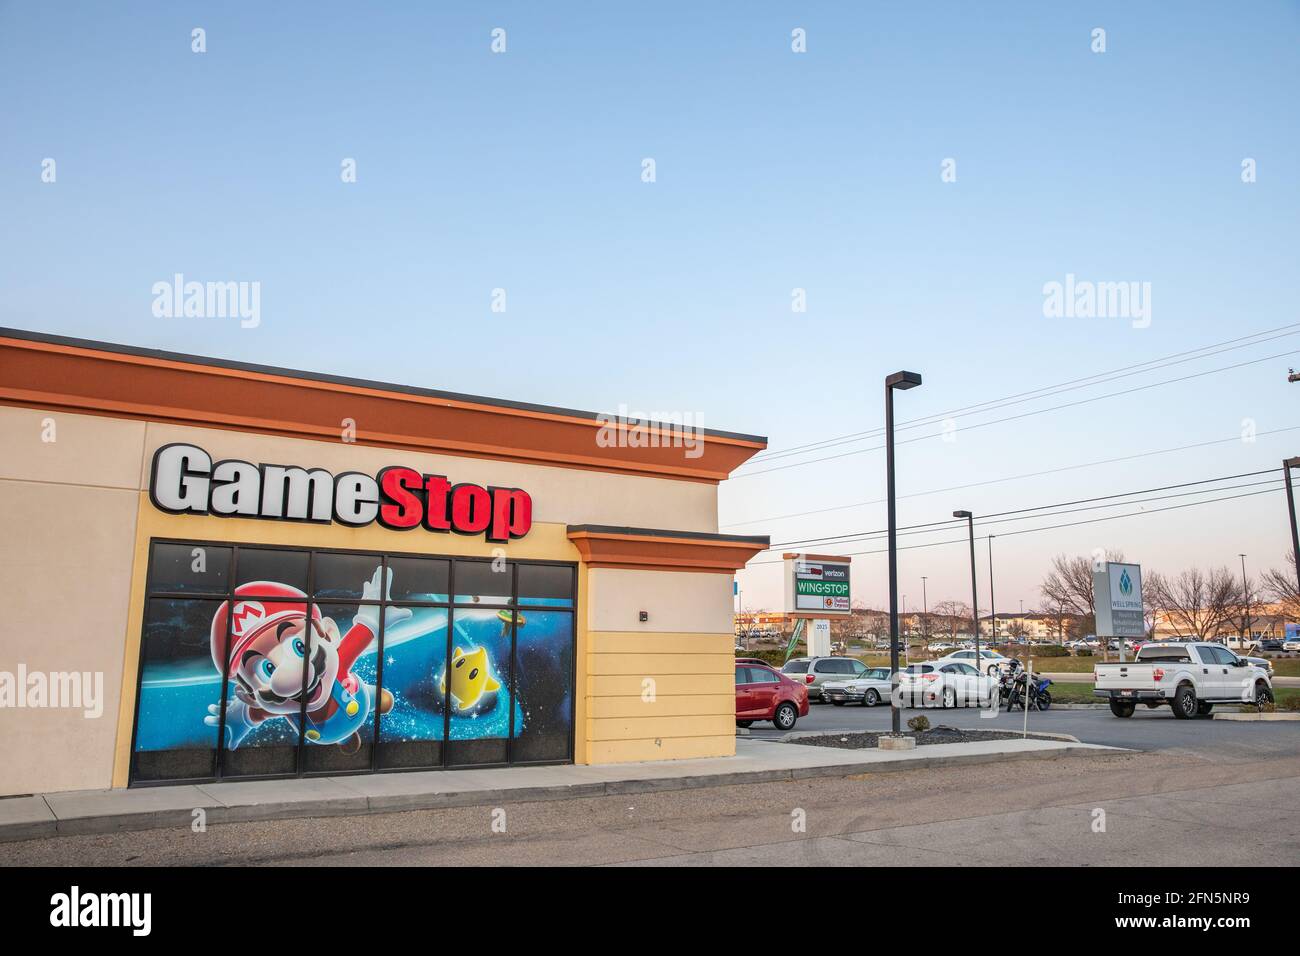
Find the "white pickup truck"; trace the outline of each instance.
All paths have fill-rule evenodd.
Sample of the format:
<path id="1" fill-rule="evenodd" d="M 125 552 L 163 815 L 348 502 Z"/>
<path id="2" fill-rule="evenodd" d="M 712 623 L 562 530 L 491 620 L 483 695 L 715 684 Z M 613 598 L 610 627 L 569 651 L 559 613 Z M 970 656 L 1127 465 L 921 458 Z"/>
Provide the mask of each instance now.
<path id="1" fill-rule="evenodd" d="M 1238 657 L 1223 645 L 1210 642 L 1160 642 L 1141 645 L 1132 663 L 1103 663 L 1094 666 L 1094 696 L 1108 699 L 1112 713 L 1117 717 L 1131 717 L 1138 702 L 1152 708 L 1169 703 L 1176 718 L 1185 719 L 1208 715 L 1215 703 L 1252 704 L 1259 707 L 1273 700 L 1271 681 L 1266 670 Z"/>

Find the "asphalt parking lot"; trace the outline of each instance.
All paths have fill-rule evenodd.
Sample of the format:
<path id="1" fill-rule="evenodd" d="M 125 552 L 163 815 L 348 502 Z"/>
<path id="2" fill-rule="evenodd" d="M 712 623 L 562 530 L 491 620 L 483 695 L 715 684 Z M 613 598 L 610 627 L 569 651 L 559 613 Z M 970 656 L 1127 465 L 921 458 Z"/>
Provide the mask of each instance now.
<path id="1" fill-rule="evenodd" d="M 1054 708 L 1046 712 L 1030 711 L 1028 724 L 1030 731 L 1069 734 L 1082 741 L 1150 752 L 1184 752 L 1214 759 L 1254 759 L 1276 755 L 1293 756 L 1300 747 L 1300 722 L 1243 722 L 1202 719 L 1178 721 L 1167 706 L 1154 709 L 1139 707 L 1131 719 L 1116 718 L 1106 709 L 1072 709 Z M 813 702 L 808 716 L 799 719 L 794 732 L 885 730 L 890 728 L 890 709 L 886 704 L 871 708 L 850 704 L 839 707 Z M 908 708 L 901 711 L 904 728 L 908 718 L 923 713 L 932 724 L 974 729 L 1020 730 L 1024 721 L 1024 712 L 999 710 L 996 717 L 983 717 L 977 708 L 948 708 Z M 757 722 L 751 728 L 751 736 L 777 739 L 784 735 L 767 722 Z"/>

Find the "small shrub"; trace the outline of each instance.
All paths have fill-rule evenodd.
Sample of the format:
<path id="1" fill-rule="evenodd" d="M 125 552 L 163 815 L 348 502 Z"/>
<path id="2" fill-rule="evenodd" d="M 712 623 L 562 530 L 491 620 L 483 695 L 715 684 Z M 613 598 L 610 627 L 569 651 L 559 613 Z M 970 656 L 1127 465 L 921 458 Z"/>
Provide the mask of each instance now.
<path id="1" fill-rule="evenodd" d="M 1085 648 L 1081 648 L 1076 651 L 1074 655 L 1081 657 L 1089 657 L 1093 656 L 1093 652 L 1091 648 Z"/>
<path id="2" fill-rule="evenodd" d="M 1045 645 L 1031 648 L 1026 652 L 1035 658 L 1042 658 L 1065 657 L 1071 655 L 1068 649 L 1059 645 Z"/>
<path id="3" fill-rule="evenodd" d="M 918 715 L 907 720 L 907 726 L 912 730 L 919 733 L 924 732 L 930 729 L 930 723 L 927 717 L 923 715 Z"/>

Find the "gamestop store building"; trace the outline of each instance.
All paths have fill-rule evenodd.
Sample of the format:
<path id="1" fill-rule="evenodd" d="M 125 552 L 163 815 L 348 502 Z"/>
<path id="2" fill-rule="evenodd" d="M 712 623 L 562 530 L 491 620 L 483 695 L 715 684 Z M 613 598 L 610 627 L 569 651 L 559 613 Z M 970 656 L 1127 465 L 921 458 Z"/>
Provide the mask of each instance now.
<path id="1" fill-rule="evenodd" d="M 0 641 L 0 795 L 206 781 L 548 763 L 595 763 L 731 755 L 734 751 L 732 577 L 768 540 L 717 533 L 717 485 L 766 443 L 756 436 L 624 421 L 588 413 L 0 329 L 0 582 L 6 606 Z"/>

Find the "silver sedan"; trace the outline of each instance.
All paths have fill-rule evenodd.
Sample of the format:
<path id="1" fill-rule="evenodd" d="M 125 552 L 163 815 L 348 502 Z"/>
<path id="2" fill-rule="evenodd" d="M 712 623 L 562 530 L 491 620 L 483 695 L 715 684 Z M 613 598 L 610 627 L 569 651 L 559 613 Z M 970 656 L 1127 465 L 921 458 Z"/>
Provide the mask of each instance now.
<path id="1" fill-rule="evenodd" d="M 836 706 L 841 706 L 847 703 L 859 703 L 865 706 L 873 706 L 889 699 L 891 685 L 889 668 L 868 668 L 862 676 L 848 680 L 826 681 L 822 684 L 822 698 Z"/>

